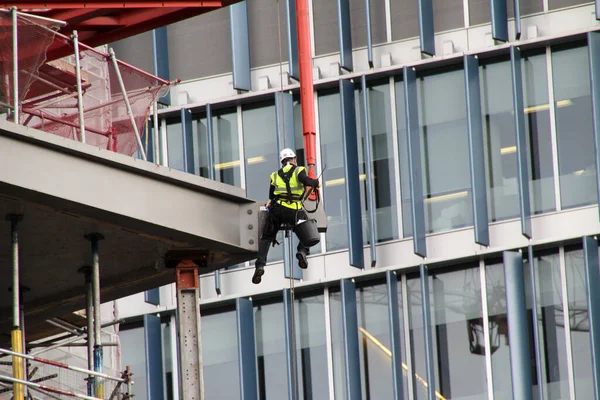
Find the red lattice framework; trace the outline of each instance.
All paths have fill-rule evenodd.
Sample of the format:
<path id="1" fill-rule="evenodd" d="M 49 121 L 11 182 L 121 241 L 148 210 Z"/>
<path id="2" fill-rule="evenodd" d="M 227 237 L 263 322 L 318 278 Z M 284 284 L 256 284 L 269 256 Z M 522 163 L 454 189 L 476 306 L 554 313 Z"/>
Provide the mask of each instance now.
<path id="1" fill-rule="evenodd" d="M 75 51 L 72 39 L 57 32 L 58 24 L 51 21 L 40 19 L 30 15 L 18 13 L 18 48 L 20 123 L 27 126 L 73 140 L 82 140 L 79 119 Z M 132 155 L 139 149 L 135 132 L 113 62 L 107 53 L 79 43 L 82 98 L 86 143 L 123 154 Z M 168 89 L 168 82 L 121 61 L 116 60 L 140 139 L 144 135 L 151 105 Z M 13 103 L 13 77 L 12 21 L 10 11 L 2 11 L 0 15 L 0 70 L 2 74 L 0 105 L 6 107 L 10 116 Z M 55 40 L 70 48 L 73 55 L 55 60 L 46 61 L 46 52 Z"/>

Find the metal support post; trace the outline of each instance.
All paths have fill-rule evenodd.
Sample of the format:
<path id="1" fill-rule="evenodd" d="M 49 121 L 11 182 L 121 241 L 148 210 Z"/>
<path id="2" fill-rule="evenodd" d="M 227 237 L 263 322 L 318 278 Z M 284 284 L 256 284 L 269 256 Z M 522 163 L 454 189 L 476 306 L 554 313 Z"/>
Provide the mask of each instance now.
<path id="1" fill-rule="evenodd" d="M 22 215 L 14 214 L 10 214 L 6 217 L 11 223 L 11 235 L 12 253 L 13 275 L 12 285 L 13 305 L 13 329 L 11 333 L 11 345 L 14 352 L 23 354 L 23 339 L 20 324 L 20 292 L 19 249 L 18 228 L 19 222 L 23 219 Z M 13 370 L 13 376 L 15 379 L 24 380 L 24 359 L 17 356 L 12 356 Z M 14 394 L 14 400 L 24 400 L 24 384 L 15 381 L 13 390 Z M 13 8 L 13 18 L 16 18 L 16 10 Z"/>
<path id="2" fill-rule="evenodd" d="M 18 21 L 17 8 L 13 6 L 12 11 L 12 28 L 13 66 L 13 107 L 14 121 L 17 125 L 19 122 L 19 87 L 18 89 L 19 82 L 18 73 L 19 69 L 18 56 Z"/>
<path id="3" fill-rule="evenodd" d="M 82 87 L 81 78 L 81 71 L 80 60 L 79 45 L 77 29 L 72 32 L 73 47 L 74 45 L 75 64 L 76 74 L 77 88 L 78 110 L 79 115 L 80 135 L 80 141 L 85 143 L 85 129 L 83 109 Z"/>
<path id="4" fill-rule="evenodd" d="M 88 266 L 84 266 L 78 271 L 84 273 L 85 279 L 85 288 L 86 308 L 87 330 L 86 334 L 87 344 L 87 366 L 88 370 L 93 370 L 94 345 L 93 330 L 93 299 L 92 290 L 93 292 L 92 283 L 92 269 Z M 87 392 L 88 396 L 94 396 L 94 384 L 93 377 L 90 375 L 87 382 Z"/>
<path id="5" fill-rule="evenodd" d="M 159 128 L 160 130 L 158 119 L 158 101 L 155 101 L 153 108 L 153 136 L 152 141 L 153 139 L 154 153 L 154 163 L 161 166 L 161 145 L 159 133 Z"/>
<path id="6" fill-rule="evenodd" d="M 111 47 L 109 52 L 115 71 L 123 96 L 128 113 L 135 135 L 138 146 L 143 160 L 146 161 L 147 159 L 146 154 L 144 150 L 132 110 L 131 105 L 128 98 L 126 90 L 114 51 Z"/>
<path id="7" fill-rule="evenodd" d="M 188 399 L 204 400 L 204 391 L 201 337 L 200 299 L 199 276 L 199 265 L 189 261 L 182 261 L 176 267 L 177 309 L 177 326 L 179 334 L 179 345 L 181 372 L 180 382 L 181 388 L 181 398 Z M 209 254 L 204 254 L 201 258 L 201 263 L 206 263 Z"/>
<path id="8" fill-rule="evenodd" d="M 94 351 L 93 355 L 94 363 L 94 372 L 103 372 L 103 353 L 101 339 L 101 334 L 100 285 L 99 262 L 99 255 L 98 244 L 100 240 L 105 239 L 100 233 L 93 233 L 85 236 L 91 242 L 92 256 L 92 271 L 91 275 L 92 283 L 92 295 L 94 323 Z M 104 399 L 104 379 L 95 376 L 94 380 L 95 392 L 95 396 Z"/>

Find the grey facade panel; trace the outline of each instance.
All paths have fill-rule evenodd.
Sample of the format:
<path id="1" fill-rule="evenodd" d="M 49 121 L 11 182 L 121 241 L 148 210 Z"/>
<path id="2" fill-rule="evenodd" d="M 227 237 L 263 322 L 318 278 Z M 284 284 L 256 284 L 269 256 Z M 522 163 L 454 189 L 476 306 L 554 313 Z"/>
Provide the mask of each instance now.
<path id="1" fill-rule="evenodd" d="M 109 44 L 115 51 L 117 58 L 150 73 L 154 73 L 153 43 L 152 36 L 152 31 L 143 33 Z"/>
<path id="2" fill-rule="evenodd" d="M 315 54 L 320 55 L 339 51 L 338 26 L 339 25 L 337 15 L 337 1 L 331 0 L 314 0 L 313 3 L 314 27 L 315 45 Z"/>
<path id="3" fill-rule="evenodd" d="M 470 26 L 488 23 L 491 21 L 490 6 L 490 0 L 469 0 L 469 12 Z M 520 0 L 520 6 L 521 16 L 538 13 L 543 11 L 543 4 L 542 0 Z M 514 10 L 514 2 L 510 0 L 507 3 L 507 12 L 508 18 L 514 18 L 515 15 Z"/>
<path id="4" fill-rule="evenodd" d="M 250 63 L 251 68 L 280 63 L 280 58 L 284 62 L 288 61 L 287 46 L 287 35 L 286 4 L 281 0 L 278 3 L 271 0 L 252 0 L 247 2 L 248 10 L 248 24 L 250 44 Z"/>
<path id="5" fill-rule="evenodd" d="M 180 79 L 184 80 L 232 72 L 232 55 L 230 49 L 231 38 L 230 31 L 229 8 L 225 7 L 202 15 L 173 24 L 168 26 L 169 60 L 170 78 L 175 79 Z"/>
<path id="6" fill-rule="evenodd" d="M 460 28 L 464 26 L 464 17 L 463 0 L 444 0 L 442 1 L 433 1 L 434 27 L 435 32 L 440 32 L 452 29 Z"/>
<path id="7" fill-rule="evenodd" d="M 392 41 L 400 40 L 419 36 L 418 9 L 417 1 L 409 0 L 399 0 L 390 2 L 391 11 Z"/>
<path id="8" fill-rule="evenodd" d="M 589 3 L 589 1 L 581 0 L 549 0 L 548 5 L 550 10 L 557 9 L 565 7 L 574 6 Z"/>

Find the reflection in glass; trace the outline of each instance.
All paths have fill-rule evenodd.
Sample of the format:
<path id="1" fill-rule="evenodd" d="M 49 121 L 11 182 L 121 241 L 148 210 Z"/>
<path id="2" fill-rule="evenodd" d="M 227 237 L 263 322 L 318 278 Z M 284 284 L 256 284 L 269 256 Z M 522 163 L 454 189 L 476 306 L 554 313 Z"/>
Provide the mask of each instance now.
<path id="1" fill-rule="evenodd" d="M 394 163 L 390 101 L 390 92 L 388 83 L 374 86 L 368 88 L 371 143 L 371 153 L 375 206 L 375 217 L 376 237 L 377 243 L 398 238 L 397 212 L 396 207 Z M 366 179 L 364 162 L 365 140 L 364 124 L 362 119 L 365 112 L 362 105 L 362 94 L 357 90 L 357 126 L 360 134 L 359 153 L 361 164 L 361 186 L 365 187 L 362 195 L 366 196 Z M 365 209 L 364 230 L 363 237 L 367 244 L 369 239 L 367 214 Z M 364 201 L 365 206 L 368 202 Z"/>
<path id="2" fill-rule="evenodd" d="M 239 148 L 239 140 L 237 118 L 237 113 L 235 109 L 230 110 L 215 110 L 213 113 L 213 133 L 215 172 L 215 180 L 235 186 L 241 187 L 240 163 Z"/>
<path id="3" fill-rule="evenodd" d="M 263 203 L 268 200 L 271 173 L 278 170 L 280 166 L 278 154 L 276 118 L 274 105 L 262 104 L 264 105 L 243 108 L 242 115 L 244 138 L 244 146 L 246 186 L 246 193 L 247 197 Z M 280 245 L 270 249 L 266 262 L 279 261 L 283 259 L 283 246 Z M 282 243 L 282 233 L 280 232 L 277 238 L 278 243 Z"/>
<path id="4" fill-rule="evenodd" d="M 260 398 L 264 400 L 281 399 L 287 397 L 287 377 L 284 329 L 282 322 L 284 319 L 284 315 L 282 303 L 271 304 L 256 306 L 254 316 L 255 322 L 257 366 Z"/>
<path id="5" fill-rule="evenodd" d="M 330 290 L 330 317 L 332 344 L 333 367 L 334 387 L 335 399 L 346 399 L 345 356 L 343 338 L 341 292 Z"/>
<path id="6" fill-rule="evenodd" d="M 423 183 L 425 202 L 426 231 L 430 233 L 463 227 L 473 224 L 472 212 L 467 131 L 464 80 L 464 72 L 460 70 L 422 77 L 418 81 L 419 121 L 422 137 L 422 153 Z"/>
<path id="7" fill-rule="evenodd" d="M 588 57 L 587 47 L 579 47 L 565 50 L 552 49 L 553 82 L 554 86 L 559 170 L 562 208 L 569 208 L 584 205 L 597 203 L 597 190 L 593 133 L 593 128 Z"/>
<path id="8" fill-rule="evenodd" d="M 308 400 L 329 400 L 328 370 L 326 340 L 324 295 L 314 295 L 295 299 L 296 354 L 298 378 L 298 387 L 299 399 Z"/>
<path id="9" fill-rule="evenodd" d="M 169 168 L 181 171 L 184 171 L 184 152 L 183 137 L 182 126 L 180 119 L 167 120 L 167 151 Z"/>
<path id="10" fill-rule="evenodd" d="M 147 387 L 146 364 L 146 358 L 144 332 L 143 326 L 130 329 L 120 330 L 119 335 L 121 354 L 121 365 L 126 366 L 130 366 L 131 370 L 135 372 L 135 396 L 139 398 L 148 398 Z"/>
<path id="11" fill-rule="evenodd" d="M 522 61 L 523 73 L 523 84 L 526 126 L 528 131 L 528 158 L 530 162 L 530 192 L 532 199 L 532 210 L 534 214 L 556 210 L 554 190 L 552 151 L 548 94 L 547 66 L 545 53 L 541 54 L 523 57 Z"/>
<path id="12" fill-rule="evenodd" d="M 489 221 L 492 222 L 515 217 L 520 215 L 517 175 L 517 161 L 515 127 L 511 83 L 511 67 L 507 61 L 480 66 L 481 95 L 484 133 L 484 143 L 486 150 L 485 160 L 488 190 L 488 201 Z"/>
<path id="13" fill-rule="evenodd" d="M 236 315 L 235 310 L 216 314 L 204 315 L 201 318 L 202 333 L 201 338 L 202 342 L 203 376 L 206 399 L 227 400 L 240 397 L 240 385 L 239 376 Z"/>
<path id="14" fill-rule="evenodd" d="M 358 288 L 356 292 L 359 336 L 359 347 L 361 366 L 361 375 L 363 398 L 370 399 L 393 399 L 391 347 L 389 329 L 388 298 L 386 284 L 379 285 Z"/>
<path id="15" fill-rule="evenodd" d="M 573 356 L 575 387 L 576 398 L 589 399 L 594 398 L 593 379 L 591 357 L 590 339 L 586 281 L 583 255 L 583 251 L 580 249 L 566 249 L 565 254 L 565 261 L 567 284 L 569 315 L 569 322 L 571 330 L 571 344 Z"/>

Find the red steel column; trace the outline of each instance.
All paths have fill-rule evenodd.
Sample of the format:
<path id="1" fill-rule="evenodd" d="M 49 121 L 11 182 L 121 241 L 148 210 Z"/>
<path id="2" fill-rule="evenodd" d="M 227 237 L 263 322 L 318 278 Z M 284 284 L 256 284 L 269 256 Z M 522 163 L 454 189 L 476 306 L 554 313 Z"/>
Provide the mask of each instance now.
<path id="1" fill-rule="evenodd" d="M 296 0 L 296 12 L 300 77 L 300 96 L 302 115 L 302 121 L 306 161 L 308 168 L 308 173 L 311 178 L 316 178 L 314 167 L 316 164 L 316 135 L 312 65 L 310 26 L 308 0 Z"/>

